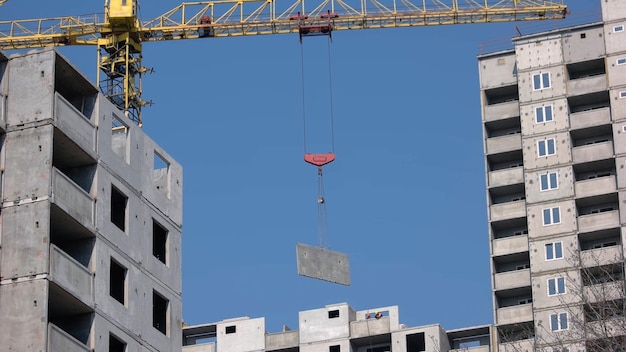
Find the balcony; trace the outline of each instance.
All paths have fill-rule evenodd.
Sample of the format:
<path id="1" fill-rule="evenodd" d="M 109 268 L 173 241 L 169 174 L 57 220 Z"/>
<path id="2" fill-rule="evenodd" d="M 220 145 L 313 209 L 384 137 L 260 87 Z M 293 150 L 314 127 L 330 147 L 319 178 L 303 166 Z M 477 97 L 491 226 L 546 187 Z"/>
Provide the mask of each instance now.
<path id="1" fill-rule="evenodd" d="M 592 249 L 588 250 L 584 250 L 580 252 L 581 263 L 583 267 L 587 268 L 596 267 L 616 263 L 622 261 L 622 256 L 620 250 L 621 245 L 614 245 L 614 246 Z"/>
<path id="2" fill-rule="evenodd" d="M 76 260 L 54 245 L 50 245 L 50 272 L 51 280 L 86 304 L 92 306 L 94 301 L 93 276 L 91 272 Z"/>
<path id="3" fill-rule="evenodd" d="M 525 269 L 521 270 L 517 270 L 498 273 L 494 275 L 494 289 L 497 291 L 505 290 L 520 287 L 529 286 L 531 285 L 530 274 L 530 269 Z M 497 324 L 506 324 L 501 322 L 500 322 Z"/>
<path id="4" fill-rule="evenodd" d="M 91 352 L 92 350 L 87 347 L 87 346 L 53 324 L 49 322 L 48 327 L 48 352 Z"/>
<path id="5" fill-rule="evenodd" d="M 611 122 L 610 107 L 606 107 L 602 108 L 579 112 L 570 114 L 570 126 L 572 130 L 577 129 L 581 129 L 596 126 L 610 124 Z"/>
<path id="6" fill-rule="evenodd" d="M 615 176 L 610 174 L 609 176 L 601 177 L 593 179 L 584 180 L 575 182 L 575 194 L 577 198 L 582 198 L 605 194 L 612 193 L 616 192 L 617 188 Z"/>
<path id="7" fill-rule="evenodd" d="M 499 256 L 522 252 L 528 251 L 528 235 L 523 235 L 521 236 L 515 236 L 497 239 L 493 240 L 492 245 L 493 256 Z"/>
<path id="8" fill-rule="evenodd" d="M 95 152 L 96 138 L 96 129 L 93 123 L 63 97 L 57 92 L 55 95 L 55 114 L 54 118 L 56 125 L 56 127 L 86 151 Z"/>
<path id="9" fill-rule="evenodd" d="M 578 228 L 580 233 L 592 232 L 601 230 L 611 228 L 619 227 L 619 210 L 611 210 L 613 211 L 608 211 L 594 214 L 582 215 L 578 217 Z"/>
<path id="10" fill-rule="evenodd" d="M 623 298 L 624 293 L 624 282 L 625 281 L 621 280 L 616 282 L 610 282 L 604 283 L 588 286 L 583 287 L 583 297 L 585 303 L 605 303 L 608 301 L 612 301 L 617 300 Z"/>
<path id="11" fill-rule="evenodd" d="M 575 147 L 572 150 L 572 159 L 574 164 L 582 163 L 611 158 L 614 156 L 613 147 L 613 141 L 605 141 L 603 142 Z"/>
<path id="12" fill-rule="evenodd" d="M 533 321 L 532 308 L 532 304 L 525 304 L 521 305 L 513 306 L 502 308 L 497 309 L 496 314 L 496 320 L 498 325 L 513 324 L 522 322 Z"/>
<path id="13" fill-rule="evenodd" d="M 605 91 L 607 88 L 607 80 L 605 74 L 589 76 L 568 81 L 567 85 L 568 95 L 573 96 L 587 94 L 590 92 L 594 92 Z"/>
<path id="14" fill-rule="evenodd" d="M 211 343 L 183 346 L 182 348 L 182 352 L 216 352 L 216 346 L 215 342 L 211 342 Z"/>
<path id="15" fill-rule="evenodd" d="M 522 147 L 522 141 L 521 134 L 517 133 L 515 134 L 507 135 L 498 137 L 488 138 L 486 142 L 486 148 L 487 154 L 494 154 L 503 153 L 516 150 L 520 150 Z"/>
<path id="16" fill-rule="evenodd" d="M 492 105 L 485 106 L 484 111 L 484 116 L 485 122 L 490 122 L 498 120 L 503 119 L 519 116 L 520 114 L 519 105 L 519 101 L 515 100 Z"/>
<path id="17" fill-rule="evenodd" d="M 389 316 L 385 316 L 379 319 L 373 319 L 354 321 L 350 323 L 350 337 L 353 338 L 365 337 L 375 335 L 379 335 L 391 333 Z"/>
<path id="18" fill-rule="evenodd" d="M 499 348 L 498 351 L 507 351 L 505 352 L 513 351 L 530 352 L 535 351 L 534 344 L 534 339 L 525 339 L 521 340 L 499 344 Z"/>
<path id="19" fill-rule="evenodd" d="M 491 350 L 490 346 L 476 346 L 472 347 L 467 347 L 459 349 L 451 349 L 450 352 L 490 352 Z"/>
<path id="20" fill-rule="evenodd" d="M 299 334 L 297 330 L 287 331 L 278 333 L 270 334 L 266 334 L 265 341 L 265 351 L 277 350 L 281 350 L 289 348 L 297 348 L 299 345 Z"/>
<path id="21" fill-rule="evenodd" d="M 82 224 L 94 225 L 94 202 L 91 196 L 83 189 L 75 183 L 68 177 L 57 169 L 53 167 L 52 188 L 52 201 L 64 211 Z"/>
<path id="22" fill-rule="evenodd" d="M 516 167 L 514 168 L 504 169 L 488 172 L 488 187 L 496 187 L 509 185 L 513 184 L 524 183 L 523 172 L 523 167 Z"/>
<path id="23" fill-rule="evenodd" d="M 490 207 L 490 221 L 500 221 L 508 219 L 526 217 L 526 211 L 525 200 L 517 201 L 511 202 L 492 205 Z"/>

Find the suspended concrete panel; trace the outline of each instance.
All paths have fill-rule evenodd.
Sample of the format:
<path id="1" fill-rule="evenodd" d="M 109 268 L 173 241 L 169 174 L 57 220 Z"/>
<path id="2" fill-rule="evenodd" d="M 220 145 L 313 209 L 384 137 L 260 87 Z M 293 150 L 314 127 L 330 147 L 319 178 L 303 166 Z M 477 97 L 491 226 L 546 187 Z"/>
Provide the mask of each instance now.
<path id="1" fill-rule="evenodd" d="M 349 258 L 347 254 L 334 251 L 314 246 L 299 243 L 296 244 L 298 273 L 299 275 L 349 286 L 350 282 Z"/>

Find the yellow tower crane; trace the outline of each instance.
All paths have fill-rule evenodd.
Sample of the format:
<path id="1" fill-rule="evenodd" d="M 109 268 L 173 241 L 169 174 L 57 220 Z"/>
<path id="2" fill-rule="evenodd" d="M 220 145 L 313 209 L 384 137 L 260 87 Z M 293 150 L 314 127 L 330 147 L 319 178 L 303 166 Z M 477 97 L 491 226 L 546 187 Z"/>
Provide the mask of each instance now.
<path id="1" fill-rule="evenodd" d="M 147 70 L 142 64 L 142 43 L 169 40 L 226 37 L 297 33 L 301 36 L 345 30 L 498 22 L 560 19 L 565 17 L 567 8 L 561 0 L 550 1 L 528 0 L 429 0 L 306 0 L 257 0 L 220 0 L 183 3 L 152 20 L 142 22 L 137 16 L 138 0 L 105 0 L 104 16 L 93 15 L 76 17 L 72 16 L 41 19 L 0 21 L 0 50 L 39 48 L 53 46 L 84 45 L 98 46 L 98 71 L 97 80 L 102 93 L 106 96 L 136 124 L 142 125 L 142 107 L 150 103 L 142 99 L 141 77 Z M 7 1 L 0 0 L 0 5 Z"/>

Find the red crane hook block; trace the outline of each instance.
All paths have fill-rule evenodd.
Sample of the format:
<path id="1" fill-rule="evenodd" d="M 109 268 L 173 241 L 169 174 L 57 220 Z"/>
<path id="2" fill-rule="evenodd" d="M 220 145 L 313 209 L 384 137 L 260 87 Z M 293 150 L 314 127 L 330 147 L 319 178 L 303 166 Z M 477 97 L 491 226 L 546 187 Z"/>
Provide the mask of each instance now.
<path id="1" fill-rule="evenodd" d="M 305 162 L 309 163 L 316 166 L 321 167 L 335 160 L 335 153 L 315 154 L 306 153 L 305 155 L 304 153 L 304 158 Z"/>

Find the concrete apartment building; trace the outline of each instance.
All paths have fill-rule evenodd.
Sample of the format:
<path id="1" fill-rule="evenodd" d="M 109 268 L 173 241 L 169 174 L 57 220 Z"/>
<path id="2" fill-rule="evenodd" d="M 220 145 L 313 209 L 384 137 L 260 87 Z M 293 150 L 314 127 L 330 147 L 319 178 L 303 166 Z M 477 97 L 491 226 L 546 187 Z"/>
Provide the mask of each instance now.
<path id="1" fill-rule="evenodd" d="M 515 37 L 513 50 L 478 56 L 484 133 L 495 330 L 500 351 L 617 351 L 626 333 L 623 322 L 624 274 L 623 246 L 626 221 L 626 2 L 622 0 L 601 0 L 603 22 Z"/>
<path id="2" fill-rule="evenodd" d="M 97 89 L 57 52 L 48 50 L 9 57 L 0 54 L 0 154 L 1 198 L 0 213 L 0 338 L 2 351 L 28 352 L 125 352 L 180 351 L 182 336 L 180 235 L 182 216 L 182 171 L 179 165 L 99 93 Z"/>

